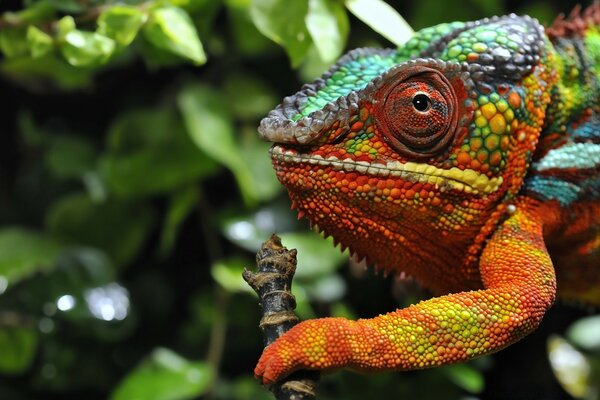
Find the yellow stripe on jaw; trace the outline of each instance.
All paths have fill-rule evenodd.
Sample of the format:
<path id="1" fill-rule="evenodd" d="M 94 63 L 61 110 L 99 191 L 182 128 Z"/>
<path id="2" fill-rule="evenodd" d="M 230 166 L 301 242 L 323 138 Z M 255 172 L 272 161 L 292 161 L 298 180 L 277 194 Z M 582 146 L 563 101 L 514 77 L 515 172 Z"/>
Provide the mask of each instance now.
<path id="1" fill-rule="evenodd" d="M 481 192 L 487 194 L 494 192 L 499 188 L 503 181 L 502 176 L 490 178 L 473 170 L 469 169 L 462 170 L 455 167 L 448 169 L 441 169 L 431 165 L 409 162 L 403 164 L 398 162 L 392 162 L 385 165 L 389 168 L 391 167 L 394 169 L 398 168 L 404 171 L 411 172 L 419 175 L 423 175 L 426 179 L 419 178 L 419 182 L 424 182 L 441 185 L 444 184 L 450 186 L 450 188 L 471 193 L 476 193 Z"/>
<path id="2" fill-rule="evenodd" d="M 449 169 L 442 169 L 426 164 L 419 164 L 411 162 L 404 163 L 404 170 L 420 173 L 444 180 L 448 184 L 454 189 L 463 190 L 468 193 L 473 192 L 480 192 L 488 194 L 496 191 L 502 183 L 502 176 L 490 178 L 471 169 L 467 169 L 463 170 L 459 168 L 453 167 Z"/>
<path id="3" fill-rule="evenodd" d="M 271 150 L 272 157 L 284 162 L 305 163 L 330 167 L 336 170 L 354 171 L 366 175 L 397 178 L 414 180 L 421 183 L 427 183 L 438 186 L 442 191 L 452 189 L 474 194 L 482 193 L 489 194 L 498 190 L 504 180 L 501 176 L 490 178 L 471 169 L 462 170 L 458 168 L 443 169 L 427 164 L 410 162 L 402 163 L 398 161 L 392 161 L 385 163 L 369 163 L 365 161 L 356 161 L 350 158 L 341 160 L 332 156 L 327 158 L 317 155 L 302 154 L 295 151 L 285 149 L 279 146 L 273 146 Z"/>

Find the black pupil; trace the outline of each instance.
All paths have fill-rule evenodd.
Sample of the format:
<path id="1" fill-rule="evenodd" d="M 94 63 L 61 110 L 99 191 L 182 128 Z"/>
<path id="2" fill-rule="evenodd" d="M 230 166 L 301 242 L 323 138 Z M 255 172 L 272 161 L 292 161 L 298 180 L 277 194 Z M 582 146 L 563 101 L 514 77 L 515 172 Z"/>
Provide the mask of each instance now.
<path id="1" fill-rule="evenodd" d="M 430 100 L 428 96 L 424 94 L 417 94 L 413 99 L 412 101 L 413 105 L 416 110 L 421 112 L 425 111 L 429 108 Z"/>

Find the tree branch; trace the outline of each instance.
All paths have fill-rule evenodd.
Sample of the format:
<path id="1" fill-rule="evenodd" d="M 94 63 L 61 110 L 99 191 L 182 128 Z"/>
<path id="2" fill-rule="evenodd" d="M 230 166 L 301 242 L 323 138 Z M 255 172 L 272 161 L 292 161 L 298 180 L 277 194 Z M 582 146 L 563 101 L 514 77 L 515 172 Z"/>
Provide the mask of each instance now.
<path id="1" fill-rule="evenodd" d="M 259 325 L 263 333 L 265 347 L 282 335 L 300 321 L 294 312 L 296 305 L 295 298 L 291 292 L 292 281 L 296 268 L 296 249 L 290 250 L 282 246 L 279 236 L 273 235 L 268 241 L 264 242 L 256 256 L 257 272 L 245 270 L 243 274 L 244 279 L 255 291 L 259 296 L 263 314 Z M 309 400 L 316 399 L 315 391 L 319 377 L 319 373 L 315 371 L 298 371 L 269 387 L 277 400 Z"/>

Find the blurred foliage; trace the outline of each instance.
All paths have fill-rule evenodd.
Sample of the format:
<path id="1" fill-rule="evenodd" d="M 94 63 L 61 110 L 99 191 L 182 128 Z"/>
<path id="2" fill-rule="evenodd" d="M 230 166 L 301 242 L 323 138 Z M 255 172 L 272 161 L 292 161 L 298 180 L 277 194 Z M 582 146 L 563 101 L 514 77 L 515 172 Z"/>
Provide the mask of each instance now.
<path id="1" fill-rule="evenodd" d="M 313 232 L 289 210 L 289 202 L 271 170 L 267 144 L 257 140 L 257 122 L 284 96 L 321 73 L 345 51 L 354 47 L 402 45 L 412 33 L 402 14 L 416 29 L 455 19 L 467 20 L 509 12 L 528 13 L 546 21 L 574 6 L 565 2 L 472 0 L 462 6 L 430 0 L 386 3 L 380 0 L 12 0 L 3 2 L 0 14 L 0 95 L 4 103 L 0 155 L 0 399 L 70 399 L 267 399 L 271 396 L 252 379 L 252 368 L 261 350 L 257 301 L 241 278 L 241 269 L 252 266 L 256 249 L 273 232 L 280 233 L 287 247 L 299 249 L 299 267 L 294 289 L 302 319 L 331 315 L 353 318 L 373 315 L 415 302 L 427 295 L 413 287 L 371 274 Z M 581 319 L 565 334 L 565 328 L 585 314 L 580 310 L 558 306 L 550 312 L 538 333 L 499 354 L 462 365 L 424 371 L 366 376 L 345 372 L 323 377 L 320 398 L 435 398 L 453 399 L 494 398 L 597 398 L 599 369 L 598 319 Z M 566 335 L 550 337 L 547 359 L 545 344 L 550 331 Z"/>

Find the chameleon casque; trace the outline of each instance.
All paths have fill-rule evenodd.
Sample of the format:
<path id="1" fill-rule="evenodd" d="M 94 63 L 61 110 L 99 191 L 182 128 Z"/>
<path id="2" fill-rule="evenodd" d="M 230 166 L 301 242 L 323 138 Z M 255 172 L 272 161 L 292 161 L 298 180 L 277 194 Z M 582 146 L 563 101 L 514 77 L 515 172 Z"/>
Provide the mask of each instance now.
<path id="1" fill-rule="evenodd" d="M 533 331 L 557 296 L 600 306 L 600 4 L 596 3 L 583 11 L 578 10 L 546 29 L 530 16 L 502 16 L 471 22 L 446 23 L 421 30 L 400 49 L 359 49 L 349 52 L 323 76 L 286 99 L 262 121 L 258 130 L 264 139 L 274 142 L 270 152 L 278 180 L 287 188 L 294 209 L 324 233 L 379 270 L 410 275 L 437 297 L 370 319 L 323 318 L 301 322 L 265 349 L 254 372 L 265 383 L 271 383 L 296 370 L 349 368 L 361 371 L 405 370 L 425 368 L 463 361 L 502 349 Z"/>

